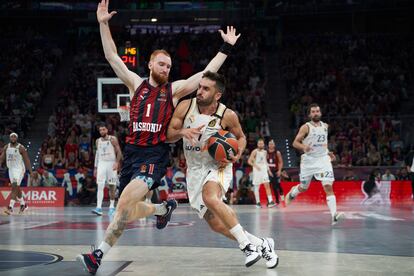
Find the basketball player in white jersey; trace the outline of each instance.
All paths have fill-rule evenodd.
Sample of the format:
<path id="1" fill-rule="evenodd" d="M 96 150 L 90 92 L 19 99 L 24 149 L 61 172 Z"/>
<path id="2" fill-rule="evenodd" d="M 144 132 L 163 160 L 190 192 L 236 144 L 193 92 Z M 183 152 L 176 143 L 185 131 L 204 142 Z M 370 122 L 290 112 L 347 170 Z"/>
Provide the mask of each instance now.
<path id="1" fill-rule="evenodd" d="M 245 265 L 249 267 L 255 263 L 262 257 L 266 259 L 267 268 L 275 268 L 278 263 L 278 258 L 274 250 L 274 240 L 270 238 L 259 238 L 245 231 L 240 224 L 233 209 L 223 202 L 223 198 L 233 178 L 232 163 L 239 159 L 246 146 L 246 140 L 236 113 L 218 102 L 225 90 L 224 77 L 216 73 L 205 72 L 197 91 L 197 97 L 189 100 L 184 100 L 177 106 L 167 132 L 168 141 L 172 142 L 183 138 L 183 144 L 187 165 L 187 187 L 190 204 L 197 212 L 200 218 L 204 218 L 212 230 L 238 242 L 240 248 L 246 255 Z M 206 146 L 209 137 L 221 129 L 226 129 L 235 135 L 238 141 L 238 154 L 229 161 L 218 162 L 209 155 Z"/>
<path id="2" fill-rule="evenodd" d="M 113 215 L 115 211 L 115 197 L 117 180 L 117 176 L 122 155 L 118 141 L 116 137 L 108 135 L 108 130 L 105 124 L 99 125 L 99 132 L 101 137 L 96 140 L 95 168 L 94 173 L 97 183 L 97 207 L 92 212 L 98 216 L 102 216 L 102 203 L 103 201 L 105 184 L 108 184 L 110 200 L 109 216 Z"/>
<path id="3" fill-rule="evenodd" d="M 332 225 L 336 224 L 343 214 L 337 212 L 336 199 L 332 187 L 334 180 L 333 168 L 331 162 L 335 160 L 335 155 L 328 150 L 328 125 L 320 120 L 322 115 L 320 108 L 317 104 L 311 104 L 308 109 L 308 114 L 310 121 L 301 126 L 297 135 L 293 143 L 293 147 L 303 152 L 300 165 L 300 184 L 293 187 L 287 195 L 286 195 L 285 201 L 287 206 L 298 194 L 307 190 L 313 177 L 322 182 L 323 187 L 326 195 L 327 204 L 331 214 L 332 220 Z"/>
<path id="4" fill-rule="evenodd" d="M 25 169 L 29 170 L 31 176 L 33 177 L 33 174 L 29 158 L 26 150 L 23 145 L 17 142 L 18 136 L 16 133 L 11 133 L 9 137 L 10 137 L 10 143 L 5 146 L 1 156 L 0 157 L 0 167 L 6 158 L 6 164 L 7 164 L 10 182 L 12 186 L 12 190 L 10 204 L 4 212 L 8 215 L 12 215 L 13 210 L 16 200 L 20 202 L 20 209 L 19 214 L 23 213 L 28 207 L 23 198 L 22 193 L 20 189 L 20 185 L 25 173 Z"/>
<path id="5" fill-rule="evenodd" d="M 267 207 L 271 208 L 276 206 L 273 200 L 272 192 L 271 191 L 269 182 L 269 167 L 267 161 L 267 152 L 265 148 L 265 144 L 263 139 L 259 138 L 257 142 L 257 148 L 252 151 L 250 155 L 248 160 L 248 164 L 253 167 L 253 183 L 254 191 L 256 202 L 256 207 L 261 209 L 259 190 L 261 184 L 263 184 L 265 188 L 267 196 L 268 202 Z"/>

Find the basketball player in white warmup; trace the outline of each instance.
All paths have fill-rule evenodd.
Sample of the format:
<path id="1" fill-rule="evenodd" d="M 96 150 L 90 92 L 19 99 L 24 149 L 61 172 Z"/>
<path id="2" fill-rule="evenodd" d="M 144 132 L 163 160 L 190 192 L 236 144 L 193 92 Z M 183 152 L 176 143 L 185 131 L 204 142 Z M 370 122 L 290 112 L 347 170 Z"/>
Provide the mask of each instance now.
<path id="1" fill-rule="evenodd" d="M 7 164 L 10 182 L 12 186 L 12 190 L 10 204 L 4 212 L 8 215 L 12 215 L 13 210 L 16 200 L 20 202 L 20 209 L 19 214 L 23 213 L 28 207 L 23 198 L 22 193 L 20 189 L 20 185 L 24 177 L 25 171 L 25 167 L 30 173 L 31 177 L 33 177 L 33 174 L 29 158 L 26 150 L 23 145 L 17 142 L 18 136 L 16 133 L 11 133 L 9 137 L 10 137 L 10 143 L 5 146 L 1 156 L 0 157 L 0 167 L 6 158 L 6 164 Z"/>
<path id="2" fill-rule="evenodd" d="M 200 218 L 204 218 L 213 231 L 220 233 L 233 240 L 237 240 L 240 248 L 246 255 L 245 264 L 248 267 L 254 264 L 262 257 L 266 259 L 267 268 L 275 268 L 278 263 L 278 257 L 274 251 L 274 240 L 270 238 L 259 238 L 249 233 L 242 228 L 233 209 L 226 205 L 222 200 L 233 178 L 232 163 L 239 159 L 246 146 L 246 140 L 237 115 L 218 101 L 225 89 L 224 77 L 216 73 L 205 72 L 197 91 L 197 97 L 190 100 L 184 100 L 177 106 L 168 129 L 167 136 L 168 141 L 173 142 L 183 138 L 183 144 L 187 165 L 187 188 L 191 206 L 197 211 Z M 218 162 L 209 155 L 206 145 L 209 137 L 221 129 L 226 129 L 235 135 L 238 141 L 238 154 L 229 161 Z"/>
<path id="3" fill-rule="evenodd" d="M 248 164 L 253 167 L 253 183 L 254 191 L 256 202 L 256 207 L 261 209 L 259 190 L 261 184 L 263 184 L 265 188 L 267 196 L 268 202 L 267 207 L 271 208 L 276 206 L 273 200 L 272 192 L 271 191 L 269 182 L 269 167 L 267 161 L 267 152 L 265 148 L 265 144 L 263 139 L 259 137 L 257 144 L 257 148 L 252 151 L 250 155 L 248 160 Z"/>
<path id="4" fill-rule="evenodd" d="M 103 214 L 102 209 L 102 203 L 103 201 L 105 184 L 108 184 L 110 200 L 109 216 L 113 215 L 115 211 L 115 198 L 117 179 L 117 174 L 122 157 L 122 153 L 118 141 L 116 137 L 108 135 L 108 130 L 105 124 L 99 125 L 99 132 L 101 137 L 96 140 L 96 146 L 95 165 L 94 175 L 96 176 L 97 186 L 97 208 L 91 211 L 100 217 Z"/>
<path id="5" fill-rule="evenodd" d="M 323 187 L 326 195 L 327 204 L 332 217 L 332 225 L 336 224 L 343 215 L 343 213 L 337 213 L 336 199 L 332 187 L 334 180 L 333 168 L 331 162 L 335 160 L 335 155 L 328 150 L 328 125 L 320 120 L 322 115 L 320 108 L 317 104 L 311 104 L 308 109 L 308 114 L 310 121 L 301 126 L 297 135 L 293 143 L 293 147 L 303 152 L 300 165 L 300 184 L 293 187 L 291 189 L 285 198 L 286 205 L 288 205 L 298 194 L 307 190 L 313 177 L 322 182 Z"/>

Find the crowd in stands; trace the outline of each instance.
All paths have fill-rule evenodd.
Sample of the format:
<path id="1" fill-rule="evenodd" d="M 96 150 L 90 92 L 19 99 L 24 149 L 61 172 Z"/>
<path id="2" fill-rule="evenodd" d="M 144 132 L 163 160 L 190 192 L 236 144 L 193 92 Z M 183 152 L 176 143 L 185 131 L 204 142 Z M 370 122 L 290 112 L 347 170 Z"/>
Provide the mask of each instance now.
<path id="1" fill-rule="evenodd" d="M 18 27 L 14 25 L 1 25 L 0 29 L 2 36 L 0 44 L 2 50 L 0 53 L 0 107 L 0 139 L 3 143 L 8 141 L 8 136 L 11 131 L 18 132 L 21 138 L 26 136 L 41 101 L 47 92 L 47 86 L 57 66 L 62 58 L 62 51 L 56 43 L 44 32 L 40 32 L 33 28 L 23 27 Z"/>
<path id="2" fill-rule="evenodd" d="M 338 161 L 337 166 L 341 167 L 362 166 L 403 166 L 404 155 L 409 149 L 409 145 L 405 145 L 401 137 L 401 121 L 399 117 L 403 102 L 409 99 L 409 92 L 413 85 L 414 53 L 414 40 L 410 37 L 390 35 L 329 35 L 298 35 L 285 38 L 283 48 L 281 53 L 283 77 L 286 83 L 288 92 L 292 117 L 292 128 L 296 129 L 307 119 L 306 108 L 310 103 L 316 102 L 320 105 L 323 117 L 330 124 L 330 150 L 335 153 Z"/>

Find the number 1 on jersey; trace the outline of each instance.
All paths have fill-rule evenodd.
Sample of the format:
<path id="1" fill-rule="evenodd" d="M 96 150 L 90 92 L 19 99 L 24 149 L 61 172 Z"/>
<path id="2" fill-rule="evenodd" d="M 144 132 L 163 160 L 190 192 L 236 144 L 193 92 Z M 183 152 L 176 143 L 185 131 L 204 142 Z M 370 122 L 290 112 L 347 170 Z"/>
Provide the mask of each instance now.
<path id="1" fill-rule="evenodd" d="M 145 116 L 148 117 L 150 116 L 151 104 L 147 104 L 147 108 Z"/>

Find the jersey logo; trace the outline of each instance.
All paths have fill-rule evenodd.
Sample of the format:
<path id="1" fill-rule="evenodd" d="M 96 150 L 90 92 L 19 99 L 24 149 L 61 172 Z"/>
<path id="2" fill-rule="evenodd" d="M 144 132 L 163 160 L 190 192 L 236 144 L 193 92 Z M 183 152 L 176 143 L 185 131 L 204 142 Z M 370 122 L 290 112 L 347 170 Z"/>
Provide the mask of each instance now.
<path id="1" fill-rule="evenodd" d="M 216 119 L 213 119 L 213 120 L 209 122 L 208 127 L 214 127 L 216 124 Z"/>
<path id="2" fill-rule="evenodd" d="M 201 151 L 201 148 L 198 146 L 194 146 L 194 147 L 191 145 L 186 145 L 185 148 L 186 150 L 191 151 Z"/>
<path id="3" fill-rule="evenodd" d="M 141 173 L 145 173 L 147 169 L 147 167 L 144 163 L 142 166 L 141 164 L 140 171 Z"/>

